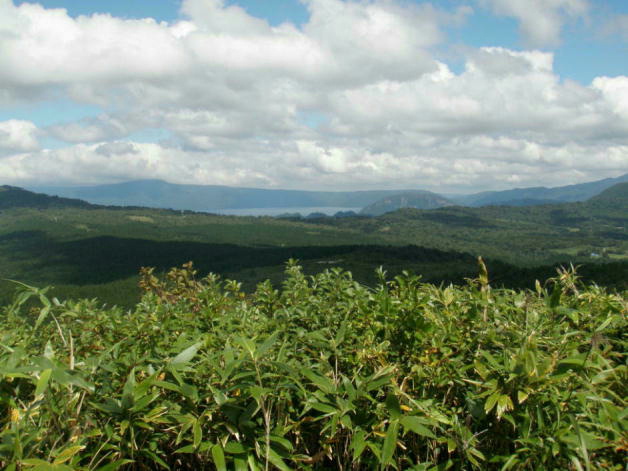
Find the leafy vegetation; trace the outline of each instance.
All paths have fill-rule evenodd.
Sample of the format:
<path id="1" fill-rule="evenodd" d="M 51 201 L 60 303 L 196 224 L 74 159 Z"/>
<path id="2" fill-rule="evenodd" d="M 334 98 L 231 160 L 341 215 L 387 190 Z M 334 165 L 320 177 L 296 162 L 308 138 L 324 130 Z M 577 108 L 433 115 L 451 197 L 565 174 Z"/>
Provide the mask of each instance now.
<path id="1" fill-rule="evenodd" d="M 22 285 L 15 301 L 0 310 L 0 468 L 12 470 L 268 469 L 559 470 L 624 469 L 628 441 L 626 412 L 626 292 L 613 293 L 594 285 L 582 286 L 573 270 L 565 270 L 532 290 L 495 289 L 489 285 L 485 266 L 480 259 L 480 276 L 459 287 L 425 284 L 407 272 L 389 281 L 381 270 L 373 289 L 355 282 L 350 273 L 335 268 L 308 277 L 295 262 L 289 263 L 280 290 L 264 281 L 248 296 L 237 282 L 211 275 L 199 280 L 190 263 L 159 278 L 151 268 L 141 273 L 142 297 L 133 310 L 105 309 L 92 300 L 58 302 L 43 290 Z"/>

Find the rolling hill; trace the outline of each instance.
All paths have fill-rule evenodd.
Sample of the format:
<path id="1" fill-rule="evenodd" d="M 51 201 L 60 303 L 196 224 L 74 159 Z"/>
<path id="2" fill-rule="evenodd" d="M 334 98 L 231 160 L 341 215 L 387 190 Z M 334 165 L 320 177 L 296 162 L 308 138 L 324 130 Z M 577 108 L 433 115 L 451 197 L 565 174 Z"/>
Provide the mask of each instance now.
<path id="1" fill-rule="evenodd" d="M 626 206 L 628 202 L 628 182 L 627 182 L 614 185 L 601 193 L 593 197 L 589 201 L 589 203 L 597 205 L 602 204 L 606 204 L 622 206 Z"/>
<path id="2" fill-rule="evenodd" d="M 77 199 L 66 198 L 44 194 L 31 192 L 22 188 L 5 185 L 0 187 L 0 209 L 19 208 L 35 208 L 39 209 L 60 208 L 81 208 L 85 209 L 93 206 L 85 201 Z"/>
<path id="3" fill-rule="evenodd" d="M 433 209 L 455 205 L 454 203 L 443 197 L 434 193 L 422 191 L 408 192 L 385 197 L 363 208 L 360 213 L 362 215 L 377 216 L 403 208 L 428 209 Z"/>

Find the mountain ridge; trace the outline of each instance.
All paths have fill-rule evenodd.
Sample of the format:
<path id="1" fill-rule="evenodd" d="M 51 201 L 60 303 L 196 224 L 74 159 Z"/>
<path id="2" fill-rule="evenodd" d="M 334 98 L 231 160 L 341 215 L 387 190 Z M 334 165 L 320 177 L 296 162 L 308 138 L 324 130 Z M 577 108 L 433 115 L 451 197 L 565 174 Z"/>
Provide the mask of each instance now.
<path id="1" fill-rule="evenodd" d="M 628 173 L 617 177 L 557 187 L 534 187 L 497 191 L 482 192 L 464 195 L 451 195 L 417 189 L 389 190 L 327 191 L 264 189 L 215 185 L 197 185 L 175 184 L 160 180 L 137 180 L 113 184 L 75 187 L 49 186 L 28 186 L 27 190 L 68 198 L 80 199 L 90 203 L 108 206 L 133 206 L 209 212 L 228 209 L 328 207 L 365 208 L 382 199 L 407 194 L 431 194 L 462 206 L 478 207 L 492 205 L 515 206 L 527 206 L 568 202 L 585 201 L 617 183 L 628 182 Z"/>
<path id="2" fill-rule="evenodd" d="M 450 196 L 451 200 L 461 205 L 475 207 L 492 205 L 521 206 L 566 202 L 572 202 L 585 201 L 618 183 L 628 182 L 628 173 L 617 177 L 576 184 L 553 187 L 531 187 L 497 191 L 490 191 L 458 196 Z"/>
<path id="3" fill-rule="evenodd" d="M 262 189 L 213 185 L 192 185 L 174 184 L 159 180 L 141 180 L 114 184 L 76 187 L 28 187 L 32 190 L 60 196 L 83 199 L 91 203 L 105 205 L 138 206 L 157 208 L 181 209 L 197 211 L 208 211 L 226 209 L 266 208 L 317 207 L 363 207 L 385 196 L 399 193 L 399 190 L 328 191 L 289 190 L 275 189 Z"/>

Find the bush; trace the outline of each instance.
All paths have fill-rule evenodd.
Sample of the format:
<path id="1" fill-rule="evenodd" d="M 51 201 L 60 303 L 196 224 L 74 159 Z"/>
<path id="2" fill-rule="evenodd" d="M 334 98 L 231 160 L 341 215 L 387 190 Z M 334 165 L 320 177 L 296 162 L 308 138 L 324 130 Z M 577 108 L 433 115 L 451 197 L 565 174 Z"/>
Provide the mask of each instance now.
<path id="1" fill-rule="evenodd" d="M 96 300 L 62 301 L 47 298 L 45 291 L 23 285 L 13 304 L 3 308 L 0 320 L 0 468 L 17 470 L 214 469 L 402 469 L 425 470 L 464 469 L 512 470 L 623 469 L 628 441 L 626 433 L 626 293 L 612 293 L 596 286 L 582 286 L 573 270 L 565 270 L 532 291 L 492 290 L 482 263 L 480 276 L 463 287 L 426 285 L 408 272 L 387 282 L 382 271 L 375 290 L 356 283 L 350 273 L 335 269 L 309 277 L 291 261 L 281 290 L 262 282 L 251 296 L 243 293 L 238 282 L 211 275 L 199 280 L 190 263 L 160 279 L 148 268 L 141 273 L 142 299 L 132 311 L 100 307 Z"/>

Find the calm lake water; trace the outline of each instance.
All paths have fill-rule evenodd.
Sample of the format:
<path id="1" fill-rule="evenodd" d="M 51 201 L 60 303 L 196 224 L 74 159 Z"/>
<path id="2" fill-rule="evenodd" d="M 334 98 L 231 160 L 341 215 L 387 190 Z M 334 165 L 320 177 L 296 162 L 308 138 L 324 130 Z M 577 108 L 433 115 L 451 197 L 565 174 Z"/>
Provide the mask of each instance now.
<path id="1" fill-rule="evenodd" d="M 218 214 L 244 216 L 276 216 L 287 213 L 300 213 L 303 217 L 316 212 L 328 215 L 333 215 L 340 211 L 355 211 L 357 214 L 363 208 L 357 207 L 283 207 L 279 208 L 256 208 L 232 209 L 210 210 L 209 212 Z"/>

